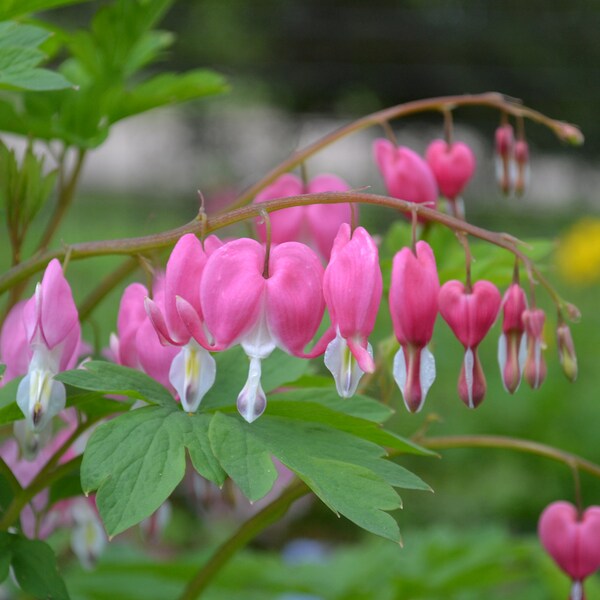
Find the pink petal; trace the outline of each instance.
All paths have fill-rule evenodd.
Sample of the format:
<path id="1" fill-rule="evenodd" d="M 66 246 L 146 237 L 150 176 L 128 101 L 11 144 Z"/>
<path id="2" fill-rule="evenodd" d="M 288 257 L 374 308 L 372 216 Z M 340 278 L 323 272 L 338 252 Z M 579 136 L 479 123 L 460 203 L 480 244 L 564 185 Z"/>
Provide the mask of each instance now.
<path id="1" fill-rule="evenodd" d="M 0 359 L 6 366 L 6 370 L 0 383 L 0 387 L 15 377 L 26 374 L 32 354 L 27 337 L 23 316 L 23 312 L 27 301 L 21 301 L 13 306 L 6 318 L 0 333 Z"/>
<path id="2" fill-rule="evenodd" d="M 158 335 L 149 319 L 147 319 L 139 328 L 136 338 L 137 350 L 140 364 L 145 373 L 169 389 L 172 390 L 169 380 L 169 372 L 172 360 L 179 351 L 178 347 L 169 345 L 165 346 L 161 344 Z"/>
<path id="3" fill-rule="evenodd" d="M 266 281 L 263 276 L 265 249 L 256 241 L 244 238 L 229 242 L 214 252 L 208 259 L 201 282 L 201 301 L 204 313 L 206 327 L 219 347 L 227 348 L 236 342 L 245 333 L 252 329 L 260 315 Z"/>
<path id="4" fill-rule="evenodd" d="M 447 198 L 453 200 L 460 195 L 472 177 L 475 170 L 476 162 L 473 152 L 467 145 L 461 142 L 455 142 L 450 145 L 442 139 L 437 139 L 430 144 L 426 152 L 426 159 L 435 177 L 441 193 Z"/>
<path id="5" fill-rule="evenodd" d="M 302 243 L 288 242 L 274 247 L 271 252 L 269 270 L 269 277 L 267 281 L 266 312 L 269 328 L 281 346 L 289 352 L 296 355 L 302 354 L 304 348 L 315 334 L 322 320 L 325 305 L 322 292 L 323 268 L 315 253 Z"/>
<path id="6" fill-rule="evenodd" d="M 282 243 L 288 241 L 296 241 L 299 237 L 304 215 L 304 207 L 299 206 L 281 210 L 270 213 L 271 231 L 271 238 L 273 243 Z M 255 198 L 254 202 L 259 203 L 268 200 L 305 194 L 303 183 L 296 175 L 286 173 L 260 192 Z M 257 233 L 261 241 L 266 241 L 266 229 L 264 224 L 259 224 L 261 219 L 257 219 Z"/>
<path id="7" fill-rule="evenodd" d="M 389 298 L 390 311 L 396 336 L 401 345 L 412 345 L 418 348 L 424 347 L 431 339 L 438 310 L 438 297 L 440 288 L 435 258 L 431 248 L 425 241 L 419 241 L 416 246 L 416 257 L 410 248 L 403 248 L 394 257 Z"/>

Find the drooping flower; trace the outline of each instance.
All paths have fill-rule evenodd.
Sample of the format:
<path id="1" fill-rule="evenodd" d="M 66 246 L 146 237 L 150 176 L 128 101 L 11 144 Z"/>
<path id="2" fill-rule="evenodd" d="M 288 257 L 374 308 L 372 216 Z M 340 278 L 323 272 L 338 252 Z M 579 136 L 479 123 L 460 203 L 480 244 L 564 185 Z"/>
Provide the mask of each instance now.
<path id="1" fill-rule="evenodd" d="M 1 387 L 13 379 L 26 373 L 31 360 L 32 352 L 28 339 L 23 318 L 23 311 L 27 301 L 23 300 L 12 307 L 7 316 L 0 332 L 0 361 L 7 366 L 0 382 Z"/>
<path id="2" fill-rule="evenodd" d="M 441 194 L 450 200 L 454 200 L 461 195 L 464 189 L 472 177 L 476 166 L 475 156 L 469 146 L 462 142 L 454 142 L 450 144 L 441 139 L 435 139 L 428 147 L 426 153 L 426 159 L 434 175 Z"/>
<path id="3" fill-rule="evenodd" d="M 65 407 L 66 393 L 64 385 L 53 378 L 55 374 L 74 367 L 79 353 L 81 335 L 78 315 L 69 284 L 64 277 L 60 263 L 55 259 L 48 264 L 41 283 L 37 285 L 34 296 L 23 306 L 22 315 L 26 336 L 31 352 L 31 357 L 26 375 L 18 386 L 17 403 L 25 416 L 29 429 L 39 433 L 46 426 L 52 417 L 56 415 Z"/>
<path id="4" fill-rule="evenodd" d="M 176 244 L 167 263 L 165 278 L 163 307 L 153 300 L 146 299 L 146 311 L 157 333 L 163 344 L 181 348 L 170 364 L 169 380 L 179 395 L 182 405 L 187 412 L 196 412 L 202 399 L 214 383 L 216 375 L 216 363 L 206 348 L 209 344 L 200 297 L 200 285 L 208 256 L 222 244 L 215 236 L 210 236 L 206 241 L 204 247 L 194 234 L 185 234 Z"/>
<path id="5" fill-rule="evenodd" d="M 288 241 L 301 241 L 315 247 L 325 260 L 329 258 L 334 239 L 341 223 L 351 223 L 351 206 L 347 203 L 337 203 L 335 204 L 314 204 L 289 208 L 270 213 L 271 229 L 271 239 L 273 243 L 282 243 Z M 306 186 L 297 175 L 287 173 L 281 176 L 257 195 L 254 201 L 258 203 L 273 199 L 314 193 L 347 191 L 351 188 L 345 181 L 335 175 L 323 174 L 313 178 Z M 257 231 L 261 241 L 266 242 L 266 232 L 264 224 L 257 224 Z"/>
<path id="6" fill-rule="evenodd" d="M 520 139 L 515 142 L 514 149 L 514 159 L 516 167 L 516 172 L 515 176 L 514 187 L 516 194 L 521 195 L 524 193 L 529 181 L 530 172 L 529 161 L 529 147 L 526 141 L 522 139 Z"/>
<path id="7" fill-rule="evenodd" d="M 386 139 L 376 139 L 373 145 L 375 160 L 383 176 L 389 195 L 410 202 L 424 205 L 430 208 L 435 208 L 438 196 L 438 190 L 435 178 L 428 163 L 411 149 L 401 146 L 397 147 Z"/>
<path id="8" fill-rule="evenodd" d="M 527 352 L 524 367 L 524 376 L 531 388 L 535 389 L 539 388 L 545 379 L 547 372 L 547 367 L 542 352 L 545 347 L 543 336 L 543 332 L 545 319 L 545 314 L 543 310 L 538 308 L 528 309 L 523 312 L 522 319 L 527 341 Z"/>
<path id="9" fill-rule="evenodd" d="M 526 358 L 526 352 L 527 342 L 523 320 L 523 315 L 527 307 L 525 292 L 518 283 L 512 283 L 504 295 L 502 306 L 503 310 L 502 333 L 499 339 L 498 348 L 498 357 L 503 385 L 509 393 L 514 393 L 519 386 Z"/>
<path id="10" fill-rule="evenodd" d="M 288 242 L 273 246 L 265 270 L 265 247 L 254 240 L 244 238 L 229 242 L 212 253 L 206 264 L 201 282 L 200 297 L 206 327 L 212 336 L 215 350 L 223 350 L 240 343 L 250 360 L 248 379 L 238 397 L 237 404 L 239 412 L 250 423 L 265 411 L 266 397 L 261 385 L 261 362 L 277 347 L 295 356 L 306 356 L 303 349 L 313 337 L 322 319 L 324 308 L 322 288 L 323 268 L 316 254 L 304 244 Z"/>
<path id="11" fill-rule="evenodd" d="M 334 376 L 338 393 L 343 397 L 349 397 L 353 395 L 364 372 L 373 372 L 375 368 L 372 349 L 368 342 L 368 338 L 374 326 L 382 294 L 382 277 L 378 259 L 378 250 L 372 238 L 364 228 L 359 227 L 352 233 L 348 224 L 342 224 L 334 242 L 330 261 L 326 268 L 323 283 L 323 292 L 336 336 L 328 345 L 325 354 L 325 364 Z"/>
<path id="12" fill-rule="evenodd" d="M 395 335 L 402 346 L 394 358 L 394 377 L 401 391 L 407 408 L 412 412 L 417 412 L 422 408 L 427 393 L 435 378 L 435 359 L 427 347 L 432 335 L 435 322 L 438 312 L 438 297 L 440 287 L 435 258 L 431 248 L 424 240 L 416 243 L 416 255 L 407 247 L 402 249 L 394 257 L 389 298 L 390 309 Z"/>
<path id="13" fill-rule="evenodd" d="M 462 282 L 455 280 L 444 283 L 441 288 L 439 296 L 439 311 L 465 349 L 465 353 L 458 384 L 458 395 L 469 408 L 475 408 L 482 402 L 486 391 L 486 381 L 477 352 L 477 348 L 497 318 L 501 303 L 501 296 L 496 286 L 485 280 L 477 281 L 473 286 L 471 292 L 467 290 Z"/>
<path id="14" fill-rule="evenodd" d="M 538 524 L 538 532 L 541 543 L 556 563 L 573 581 L 570 600 L 584 600 L 583 581 L 600 568 L 600 506 L 592 506 L 588 508 L 580 515 L 575 507 L 570 502 L 559 501 L 551 504 L 543 511 Z"/>

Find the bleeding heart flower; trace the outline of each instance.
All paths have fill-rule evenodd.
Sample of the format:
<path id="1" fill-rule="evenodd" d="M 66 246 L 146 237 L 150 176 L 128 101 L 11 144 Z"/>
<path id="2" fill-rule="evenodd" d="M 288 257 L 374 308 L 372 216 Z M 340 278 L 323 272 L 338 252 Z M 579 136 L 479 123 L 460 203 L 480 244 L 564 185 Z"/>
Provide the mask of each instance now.
<path id="1" fill-rule="evenodd" d="M 323 268 L 314 252 L 304 245 L 296 242 L 287 242 L 272 247 L 265 272 L 265 247 L 254 240 L 244 238 L 229 242 L 214 252 L 208 259 L 201 282 L 200 297 L 207 329 L 213 336 L 215 350 L 224 350 L 239 342 L 250 359 L 248 380 L 238 397 L 238 411 L 250 423 L 265 411 L 266 397 L 260 383 L 262 361 L 277 347 L 293 355 L 305 357 L 304 348 L 313 337 L 322 319 L 324 308 L 322 288 Z"/>
<path id="2" fill-rule="evenodd" d="M 529 166 L 529 146 L 525 140 L 516 140 L 514 148 L 514 159 L 516 166 L 516 175 L 514 185 L 515 192 L 520 195 L 523 194 L 529 182 L 530 169 Z"/>
<path id="3" fill-rule="evenodd" d="M 334 242 L 330 262 L 326 268 L 323 283 L 323 292 L 336 336 L 329 344 L 325 353 L 325 364 L 334 376 L 338 393 L 345 398 L 353 395 L 364 372 L 373 372 L 375 368 L 372 349 L 367 340 L 374 326 L 382 293 L 382 277 L 378 259 L 378 250 L 372 238 L 364 228 L 359 227 L 352 233 L 348 224 L 342 224 Z"/>
<path id="4" fill-rule="evenodd" d="M 48 423 L 52 417 L 56 415 L 65 407 L 66 393 L 64 385 L 53 378 L 55 374 L 74 367 L 80 350 L 81 334 L 78 315 L 69 284 L 64 277 L 60 263 L 55 259 L 48 264 L 41 283 L 37 285 L 34 296 L 22 306 L 22 317 L 26 338 L 31 354 L 27 373 L 19 385 L 17 393 L 17 403 L 25 416 L 29 429 L 39 433 Z M 11 326 L 12 331 L 18 334 L 19 328 Z M 22 346 L 22 340 L 15 340 L 18 346 Z"/>
<path id="5" fill-rule="evenodd" d="M 146 297 L 145 306 L 150 320 L 163 344 L 181 348 L 170 364 L 168 379 L 179 395 L 183 408 L 188 412 L 196 412 L 202 399 L 214 383 L 216 375 L 216 363 L 206 348 L 210 345 L 210 335 L 207 334 L 200 297 L 200 285 L 208 256 L 222 245 L 218 238 L 211 236 L 205 240 L 204 247 L 194 234 L 186 234 L 177 242 L 167 262 L 162 307 L 156 302 Z M 146 356 L 150 361 L 153 356 Z"/>
<path id="6" fill-rule="evenodd" d="M 323 258 L 328 261 L 334 239 L 341 223 L 349 223 L 351 219 L 351 206 L 347 203 L 315 204 L 284 209 L 270 213 L 271 229 L 271 241 L 276 244 L 288 241 L 303 241 L 310 245 L 314 244 Z M 258 203 L 273 199 L 315 193 L 348 191 L 350 187 L 345 181 L 335 175 L 323 174 L 314 178 L 306 185 L 295 175 L 287 173 L 281 176 L 257 195 L 254 201 Z M 266 230 L 264 224 L 257 224 L 258 235 L 262 242 L 266 242 Z"/>
<path id="7" fill-rule="evenodd" d="M 545 379 L 547 372 L 546 364 L 541 351 L 546 348 L 543 337 L 543 333 L 545 318 L 545 312 L 541 309 L 537 308 L 535 309 L 528 309 L 523 312 L 522 319 L 527 341 L 527 352 L 524 367 L 524 377 L 532 389 L 538 389 Z"/>
<path id="8" fill-rule="evenodd" d="M 584 600 L 583 580 L 600 568 L 600 506 L 592 506 L 587 509 L 579 516 L 576 508 L 568 502 L 559 501 L 551 504 L 543 511 L 538 524 L 538 532 L 541 543 L 560 568 L 573 579 L 573 585 L 571 593 L 571 600 Z"/>
<path id="9" fill-rule="evenodd" d="M 502 334 L 499 339 L 498 350 L 498 357 L 503 384 L 508 393 L 514 393 L 519 386 L 526 358 L 526 346 L 527 342 L 523 320 L 523 315 L 527 307 L 525 292 L 517 283 L 513 283 L 509 287 L 504 296 L 502 304 L 503 312 Z"/>
<path id="10" fill-rule="evenodd" d="M 486 389 L 486 380 L 477 353 L 477 348 L 497 318 L 501 303 L 501 296 L 496 286 L 487 281 L 477 281 L 469 293 L 462 282 L 454 280 L 445 283 L 441 288 L 439 296 L 439 311 L 465 349 L 465 355 L 459 378 L 458 389 L 459 396 L 470 409 L 478 406 L 484 398 Z"/>
<path id="11" fill-rule="evenodd" d="M 438 190 L 435 178 L 428 163 L 411 149 L 401 146 L 397 147 L 386 139 L 376 139 L 373 145 L 375 160 L 382 174 L 389 194 L 394 197 L 410 202 L 424 205 L 431 208 L 435 208 L 438 196 Z"/>
<path id="12" fill-rule="evenodd" d="M 461 194 L 473 175 L 476 165 L 475 157 L 471 149 L 465 143 L 457 142 L 450 144 L 441 139 L 435 139 L 429 146 L 426 152 L 426 159 L 434 175 L 441 194 L 450 200 L 454 200 Z"/>
<path id="13" fill-rule="evenodd" d="M 424 240 L 416 243 L 416 256 L 408 246 L 399 251 L 394 257 L 389 298 L 390 310 L 395 334 L 402 347 L 395 356 L 393 372 L 407 407 L 411 412 L 418 412 L 423 406 L 427 393 L 435 378 L 435 359 L 426 346 L 431 339 L 438 310 L 439 281 L 435 258 L 431 248 Z"/>

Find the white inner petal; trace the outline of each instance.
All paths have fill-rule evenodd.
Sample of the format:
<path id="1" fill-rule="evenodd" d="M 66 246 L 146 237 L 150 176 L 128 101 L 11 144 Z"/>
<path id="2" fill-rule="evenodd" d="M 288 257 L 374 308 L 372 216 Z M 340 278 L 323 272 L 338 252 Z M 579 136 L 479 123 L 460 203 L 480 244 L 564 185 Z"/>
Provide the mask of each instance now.
<path id="1" fill-rule="evenodd" d="M 465 380 L 467 385 L 468 397 L 468 404 L 469 408 L 474 408 L 473 399 L 473 379 L 474 358 L 473 351 L 469 347 L 465 352 L 464 358 Z"/>
<path id="2" fill-rule="evenodd" d="M 422 400 L 424 401 L 429 390 L 435 380 L 436 374 L 436 370 L 435 359 L 433 355 L 429 350 L 427 346 L 421 349 L 420 366 L 420 382 L 422 394 Z"/>
<path id="3" fill-rule="evenodd" d="M 207 350 L 200 346 L 195 340 L 191 339 L 189 343 L 185 345 L 172 361 L 169 373 L 169 380 L 178 393 L 182 406 L 186 412 L 196 412 L 203 398 L 214 383 L 216 375 L 216 364 L 214 359 Z"/>
<path id="4" fill-rule="evenodd" d="M 256 357 L 251 357 L 247 381 L 239 395 L 237 401 L 237 407 L 240 414 L 249 424 L 262 415 L 266 407 L 266 396 L 261 385 L 261 359 Z"/>
<path id="5" fill-rule="evenodd" d="M 335 338 L 329 344 L 325 352 L 324 361 L 325 365 L 333 375 L 336 384 L 336 388 L 339 395 L 346 398 L 353 396 L 355 393 L 361 378 L 364 373 L 360 368 L 346 341 L 338 331 Z M 367 348 L 370 355 L 374 356 L 370 343 Z"/>
<path id="6" fill-rule="evenodd" d="M 405 356 L 402 346 L 395 355 L 393 363 L 393 375 L 396 382 L 404 399 L 405 393 L 405 388 L 407 377 L 407 373 Z"/>

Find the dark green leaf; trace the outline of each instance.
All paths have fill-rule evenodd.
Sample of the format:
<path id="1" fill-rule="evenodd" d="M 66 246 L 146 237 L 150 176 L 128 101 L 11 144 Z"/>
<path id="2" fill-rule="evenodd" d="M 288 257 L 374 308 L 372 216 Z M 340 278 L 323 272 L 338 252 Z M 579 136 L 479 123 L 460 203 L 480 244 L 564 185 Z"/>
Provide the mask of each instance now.
<path id="1" fill-rule="evenodd" d="M 350 399 L 340 397 L 329 381 L 329 388 L 324 387 L 295 389 L 270 396 L 270 402 L 277 401 L 311 402 L 320 404 L 332 410 L 378 423 L 386 421 L 394 412 L 391 408 L 367 396 L 356 394 Z"/>
<path id="2" fill-rule="evenodd" d="M 65 585 L 57 569 L 55 556 L 51 548 L 44 542 L 37 540 L 32 540 L 16 535 L 11 535 L 12 566 L 16 579 L 21 589 L 37 598 L 52 600 L 69 600 L 69 595 Z"/>
<path id="3" fill-rule="evenodd" d="M 384 429 L 374 422 L 339 412 L 319 403 L 306 401 L 302 402 L 293 402 L 278 400 L 279 397 L 283 397 L 288 394 L 281 394 L 269 401 L 267 408 L 267 414 L 275 416 L 281 416 L 302 421 L 309 421 L 326 424 L 339 430 L 347 432 L 362 438 L 404 453 L 433 455 L 434 453 L 394 433 Z M 343 401 L 350 403 L 354 399 L 348 399 Z"/>
<path id="4" fill-rule="evenodd" d="M 12 380 L 2 387 L 0 389 L 0 425 L 8 424 L 21 419 L 25 417 L 16 403 L 17 389 L 22 378 L 20 377 Z"/>
<path id="5" fill-rule="evenodd" d="M 81 389 L 103 392 L 105 394 L 122 395 L 132 398 L 145 400 L 154 404 L 165 406 L 175 406 L 175 402 L 169 391 L 153 379 L 139 371 L 104 361 L 91 361 L 84 364 L 84 368 L 68 371 L 58 374 L 55 378 L 60 381 Z"/>
<path id="6" fill-rule="evenodd" d="M 68 389 L 67 402 L 67 407 L 73 406 L 95 420 L 99 420 L 103 417 L 130 410 L 132 403 L 131 399 L 117 400 L 106 398 L 103 392 L 70 393 Z"/>
<path id="7" fill-rule="evenodd" d="M 256 501 L 265 496 L 271 489 L 278 475 L 268 452 L 263 445 L 252 433 L 252 426 L 236 417 L 227 416 L 221 413 L 216 413 L 213 417 L 209 431 L 209 439 L 214 454 L 225 471 L 233 480 L 250 501 Z"/>
<path id="8" fill-rule="evenodd" d="M 61 500 L 83 495 L 80 479 L 80 464 L 76 460 L 72 466 L 73 468 L 64 474 L 65 475 L 51 485 L 49 492 L 49 497 L 48 506 L 51 506 Z"/>
<path id="9" fill-rule="evenodd" d="M 134 410 L 99 426 L 88 441 L 81 468 L 81 482 L 83 490 L 87 492 L 97 489 L 96 502 L 109 535 L 115 535 L 151 515 L 168 497 L 183 477 L 185 469 L 185 449 L 188 448 L 194 466 L 199 473 L 219 485 L 223 483 L 225 475 L 209 448 L 207 436 L 211 415 L 187 415 L 174 404 L 170 407 L 149 406 Z"/>
<path id="10" fill-rule="evenodd" d="M 2 363 L 0 363 L 0 379 L 3 376 L 6 370 L 6 365 Z"/>
<path id="11" fill-rule="evenodd" d="M 9 573 L 9 569 L 12 557 L 11 546 L 11 535 L 6 532 L 0 532 L 0 584 L 7 578 Z"/>

